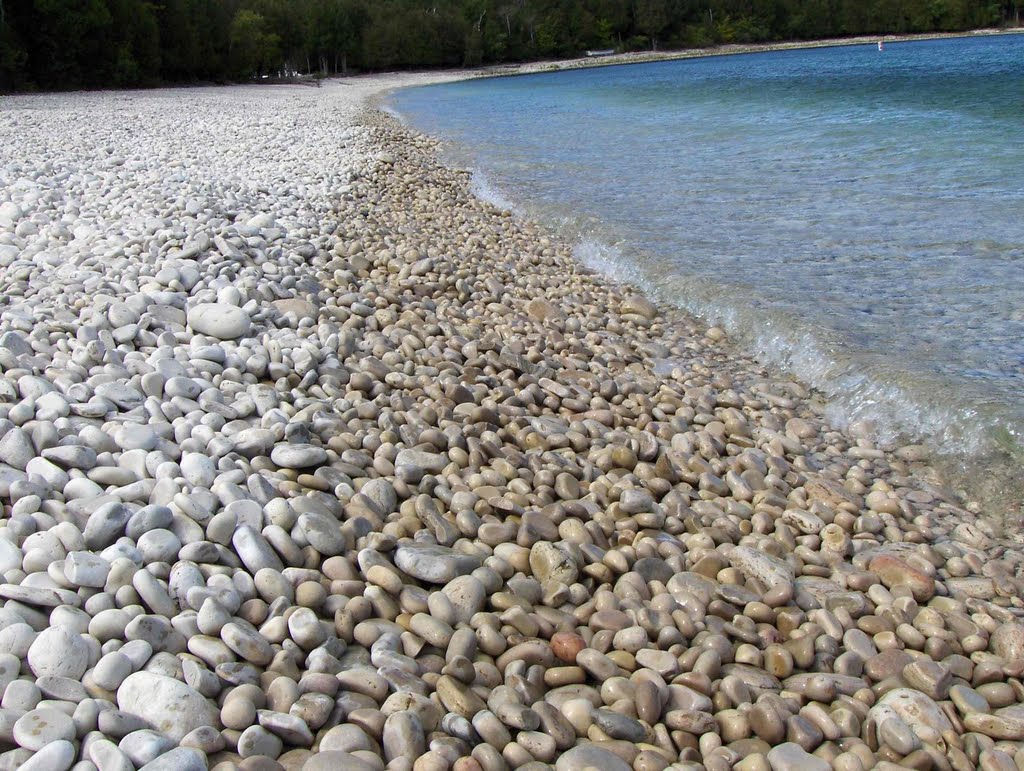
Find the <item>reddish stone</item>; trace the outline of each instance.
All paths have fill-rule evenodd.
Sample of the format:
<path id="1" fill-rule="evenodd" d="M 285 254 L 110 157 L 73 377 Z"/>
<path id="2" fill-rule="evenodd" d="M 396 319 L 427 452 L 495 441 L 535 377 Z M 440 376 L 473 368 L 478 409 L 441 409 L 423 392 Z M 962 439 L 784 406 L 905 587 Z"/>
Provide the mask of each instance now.
<path id="1" fill-rule="evenodd" d="M 551 639 L 551 648 L 556 657 L 567 664 L 575 664 L 577 655 L 582 650 L 588 646 L 581 636 L 572 632 L 558 632 L 553 635 Z"/>
<path id="2" fill-rule="evenodd" d="M 873 558 L 869 564 L 869 570 L 875 573 L 886 587 L 891 589 L 896 586 L 905 585 L 909 587 L 915 600 L 919 602 L 925 602 L 931 599 L 935 594 L 935 583 L 932 577 L 895 556 L 888 554 L 881 554 Z"/>
<path id="3" fill-rule="evenodd" d="M 1020 662 L 1024 657 L 1024 625 L 1011 623 L 1003 623 L 992 634 L 990 638 L 990 650 L 996 655 L 1010 662 Z"/>

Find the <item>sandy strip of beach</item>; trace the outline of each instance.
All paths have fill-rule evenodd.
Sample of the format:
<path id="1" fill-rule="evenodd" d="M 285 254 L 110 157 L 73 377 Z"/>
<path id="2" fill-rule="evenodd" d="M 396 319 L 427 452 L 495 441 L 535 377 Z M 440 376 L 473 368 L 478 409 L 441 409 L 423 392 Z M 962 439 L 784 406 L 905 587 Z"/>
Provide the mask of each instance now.
<path id="1" fill-rule="evenodd" d="M 1024 756 L 1024 630 L 1020 550 L 935 488 L 919 447 L 886 451 L 829 427 L 815 393 L 736 351 L 723 330 L 706 326 L 578 265 L 559 236 L 472 196 L 468 173 L 440 165 L 437 144 L 371 107 L 386 90 L 460 77 L 461 73 L 371 76 L 307 85 L 0 97 L 0 627 L 0 769 L 484 769 L 725 769 L 1014 768 Z"/>

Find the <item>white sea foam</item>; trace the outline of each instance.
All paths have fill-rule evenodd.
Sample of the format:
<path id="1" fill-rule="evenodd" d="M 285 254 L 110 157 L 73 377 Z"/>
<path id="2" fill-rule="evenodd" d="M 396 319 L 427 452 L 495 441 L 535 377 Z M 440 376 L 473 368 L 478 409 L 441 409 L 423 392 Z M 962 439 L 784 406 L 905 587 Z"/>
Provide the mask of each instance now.
<path id="1" fill-rule="evenodd" d="M 885 358 L 857 349 L 836 332 L 810 325 L 782 311 L 764 309 L 761 299 L 749 292 L 701 277 L 651 275 L 643 270 L 644 257 L 590 235 L 579 237 L 573 253 L 582 263 L 615 281 L 629 282 L 661 301 L 691 313 L 708 323 L 724 327 L 738 344 L 763 363 L 789 373 L 827 397 L 826 416 L 835 427 L 844 429 L 855 423 L 881 446 L 892 448 L 905 443 L 921 443 L 963 472 L 982 462 L 990 464 L 1005 456 L 1006 444 L 1024 444 L 1020 419 L 997 405 L 979 409 L 978 400 L 960 383 L 952 383 L 938 375 L 895 368 Z"/>
<path id="2" fill-rule="evenodd" d="M 518 214 L 522 213 L 512 201 L 478 169 L 474 169 L 471 176 L 470 189 L 476 197 L 504 210 Z"/>
<path id="3" fill-rule="evenodd" d="M 573 256 L 583 264 L 602 274 L 619 281 L 637 283 L 643 280 L 634 264 L 625 259 L 621 250 L 595 237 L 584 236 L 579 239 L 573 249 Z"/>

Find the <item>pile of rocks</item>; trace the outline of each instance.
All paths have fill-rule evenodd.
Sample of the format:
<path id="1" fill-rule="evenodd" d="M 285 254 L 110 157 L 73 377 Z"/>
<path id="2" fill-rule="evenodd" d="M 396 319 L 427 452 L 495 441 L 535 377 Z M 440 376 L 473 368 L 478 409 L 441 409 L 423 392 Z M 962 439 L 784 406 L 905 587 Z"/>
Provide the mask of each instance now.
<path id="1" fill-rule="evenodd" d="M 472 197 L 465 174 L 438 166 L 434 144 L 361 107 L 366 96 L 395 82 L 381 79 L 326 87 L 21 97 L 0 102 L 0 285 L 0 769 L 457 769 L 719 769 L 1018 768 L 1024 761 L 1024 627 L 1020 553 L 929 484 L 919 447 L 886 452 L 827 426 L 812 393 L 733 351 L 724 335 L 591 274 L 550 234 Z"/>

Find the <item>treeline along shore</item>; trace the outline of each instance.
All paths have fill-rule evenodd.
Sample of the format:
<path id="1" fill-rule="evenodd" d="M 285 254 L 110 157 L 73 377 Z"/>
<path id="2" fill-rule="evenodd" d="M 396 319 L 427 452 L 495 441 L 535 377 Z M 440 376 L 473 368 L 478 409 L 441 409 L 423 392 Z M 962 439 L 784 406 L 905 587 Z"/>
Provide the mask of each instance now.
<path id="1" fill-rule="evenodd" d="M 951 32 L 1019 24 L 1017 0 L 765 0 L 401 0 L 125 0 L 0 0 L 0 90 L 60 90 L 228 81 L 263 76 L 381 70 L 399 68 L 461 67 L 577 56 L 588 50 L 634 51 L 880 34 Z"/>
<path id="2" fill-rule="evenodd" d="M 440 77 L 389 75 L 304 86 L 204 88 L 0 97 L 0 547 L 0 769 L 47 770 L 266 771 L 542 771 L 817 771 L 1014 769 L 1024 755 L 1024 548 L 935 487 L 920 446 L 883 450 L 829 425 L 813 392 L 736 351 L 725 334 L 589 271 L 573 260 L 571 243 L 472 196 L 469 174 L 439 165 L 436 144 L 366 105 L 381 90 Z"/>

